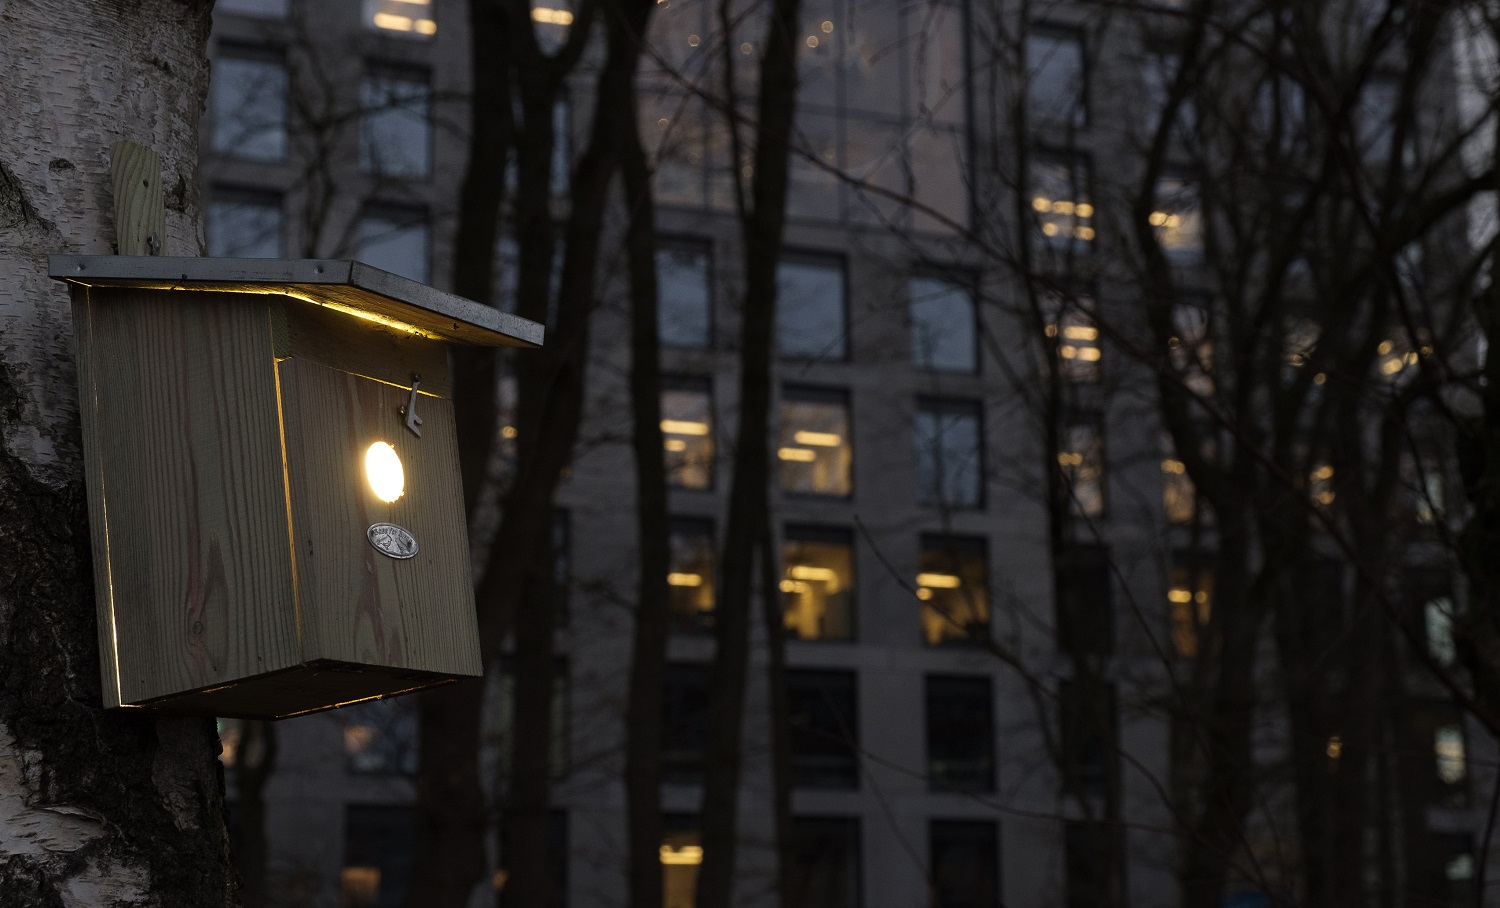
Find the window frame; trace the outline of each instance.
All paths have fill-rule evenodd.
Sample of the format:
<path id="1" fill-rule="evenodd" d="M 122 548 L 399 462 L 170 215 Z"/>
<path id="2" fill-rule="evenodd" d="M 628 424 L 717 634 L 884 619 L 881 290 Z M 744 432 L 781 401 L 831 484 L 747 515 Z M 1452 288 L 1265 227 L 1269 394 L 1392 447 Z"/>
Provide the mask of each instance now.
<path id="1" fill-rule="evenodd" d="M 848 257 L 844 253 L 813 249 L 788 247 L 783 249 L 777 264 L 777 318 L 774 326 L 773 349 L 774 358 L 779 361 L 829 363 L 849 363 L 852 358 L 851 315 Z M 787 311 L 787 296 L 782 289 L 782 268 L 787 265 L 796 265 L 820 267 L 839 273 L 840 293 L 838 304 L 839 326 L 838 350 L 825 353 L 812 354 L 785 351 L 782 346 L 783 330 L 780 314 Z"/>
<path id="2" fill-rule="evenodd" d="M 907 276 L 907 313 L 909 324 L 909 339 L 912 367 L 922 372 L 958 375 L 978 375 L 982 373 L 982 346 L 980 342 L 981 327 L 978 280 L 974 273 L 957 268 L 921 267 Z M 917 336 L 918 322 L 915 316 L 916 298 L 913 285 L 917 281 L 941 282 L 962 291 L 968 302 L 968 327 L 972 365 L 965 368 L 950 368 L 919 360 L 917 353 Z"/>
<path id="3" fill-rule="evenodd" d="M 937 510 L 942 513 L 957 512 L 981 512 L 987 509 L 988 490 L 985 409 L 981 400 L 970 398 L 921 395 L 917 398 L 916 417 L 913 422 L 914 447 L 916 451 L 917 473 L 917 502 L 919 507 Z M 973 416 L 976 442 L 976 463 L 973 468 L 977 476 L 975 497 L 972 503 L 945 501 L 935 496 L 929 497 L 921 482 L 922 439 L 916 436 L 915 428 L 923 414 L 931 414 L 940 419 L 945 416 Z M 934 481 L 940 488 L 943 484 L 941 474 L 948 472 L 943 468 L 948 459 L 944 457 L 934 464 Z"/>
<path id="4" fill-rule="evenodd" d="M 786 554 L 788 546 L 798 543 L 821 543 L 845 546 L 849 554 L 849 574 L 846 597 L 847 609 L 846 621 L 849 631 L 847 637 L 805 637 L 792 634 L 791 630 L 784 628 L 788 640 L 811 644 L 845 644 L 859 642 L 858 605 L 858 563 L 854 532 L 846 527 L 824 524 L 790 523 L 783 528 L 781 543 L 781 572 L 784 582 L 787 569 Z M 783 619 L 788 614 L 783 599 Z"/>
<path id="5" fill-rule="evenodd" d="M 782 495 L 795 500 L 821 501 L 852 501 L 857 487 L 854 414 L 851 390 L 845 387 L 799 384 L 783 384 L 777 402 L 777 419 L 775 425 L 776 443 L 779 451 L 782 430 L 785 424 L 784 409 L 787 402 L 814 403 L 823 403 L 842 407 L 847 421 L 848 472 L 847 481 L 848 491 L 842 493 L 792 490 L 787 488 L 782 472 L 781 463 L 777 465 L 777 489 Z"/>

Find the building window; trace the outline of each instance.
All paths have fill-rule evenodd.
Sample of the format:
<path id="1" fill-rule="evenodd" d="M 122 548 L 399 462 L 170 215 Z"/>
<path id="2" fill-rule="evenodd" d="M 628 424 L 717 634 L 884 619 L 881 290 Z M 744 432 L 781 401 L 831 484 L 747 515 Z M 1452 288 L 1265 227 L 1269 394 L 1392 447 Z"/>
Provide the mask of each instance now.
<path id="1" fill-rule="evenodd" d="M 1058 554 L 1056 580 L 1057 632 L 1059 649 L 1072 656 L 1108 656 L 1114 651 L 1114 618 L 1112 606 L 1112 570 L 1108 549 L 1097 545 L 1071 545 Z"/>
<path id="2" fill-rule="evenodd" d="M 382 208 L 369 211 L 360 219 L 358 227 L 358 259 L 377 268 L 423 283 L 429 281 L 429 230 L 425 213 L 415 210 Z"/>
<path id="3" fill-rule="evenodd" d="M 1431 803 L 1438 806 L 1453 807 L 1464 807 L 1468 805 L 1468 783 L 1466 741 L 1461 710 L 1452 703 L 1444 701 L 1429 701 L 1413 705 L 1413 725 L 1417 745 L 1428 753 L 1425 771 L 1428 781 Z"/>
<path id="4" fill-rule="evenodd" d="M 212 65 L 211 96 L 212 125 L 211 144 L 214 152 L 248 160 L 281 161 L 287 156 L 288 73 L 282 54 L 272 49 L 222 44 Z"/>
<path id="5" fill-rule="evenodd" d="M 1053 249 L 1080 254 L 1086 252 L 1095 238 L 1094 217 L 1095 211 L 1091 201 L 1090 172 L 1086 159 L 1074 156 L 1051 155 L 1039 153 L 1031 163 L 1030 205 L 1034 221 L 1034 228 L 1044 244 Z"/>
<path id="6" fill-rule="evenodd" d="M 206 236 L 209 255 L 217 257 L 262 258 L 282 258 L 284 242 L 282 208 L 280 195 L 250 190 L 215 188 L 206 212 Z"/>
<path id="7" fill-rule="evenodd" d="M 410 67 L 378 66 L 371 69 L 362 82 L 361 143 L 361 163 L 365 171 L 383 176 L 406 177 L 425 177 L 430 174 L 432 136 L 430 118 L 431 95 L 428 71 Z"/>
<path id="8" fill-rule="evenodd" d="M 1196 184 L 1186 179 L 1174 176 L 1157 179 L 1154 194 L 1154 209 L 1148 216 L 1148 221 L 1163 252 L 1169 260 L 1181 264 L 1188 264 L 1199 261 L 1203 254 L 1203 223 L 1200 197 Z"/>
<path id="9" fill-rule="evenodd" d="M 947 372 L 970 373 L 977 371 L 978 355 L 976 305 L 973 290 L 964 284 L 933 277 L 913 277 L 908 284 L 910 302 L 912 361 L 918 368 Z"/>
<path id="10" fill-rule="evenodd" d="M 1038 124 L 1072 127 L 1086 126 L 1088 121 L 1087 78 L 1083 35 L 1077 30 L 1046 25 L 1035 25 L 1027 39 L 1028 97 L 1030 117 Z"/>
<path id="11" fill-rule="evenodd" d="M 777 268 L 778 296 L 776 310 L 777 349 L 780 356 L 828 360 L 844 360 L 848 357 L 844 262 L 841 258 L 809 256 L 787 253 Z"/>
<path id="12" fill-rule="evenodd" d="M 790 908 L 856 908 L 861 905 L 859 822 L 856 818 L 794 817 L 793 821 L 788 888 L 790 892 Z"/>
<path id="13" fill-rule="evenodd" d="M 345 808 L 344 857 L 340 877 L 340 908 L 399 908 L 403 903 L 409 883 L 414 836 L 413 832 L 414 810 L 405 806 L 350 805 Z"/>
<path id="14" fill-rule="evenodd" d="M 230 12 L 240 15 L 283 19 L 288 16 L 290 7 L 290 0 L 219 0 L 215 8 L 215 12 Z"/>
<path id="15" fill-rule="evenodd" d="M 780 463 L 780 483 L 782 490 L 788 493 L 848 497 L 852 492 L 852 451 L 850 421 L 847 394 L 841 390 L 788 387 L 783 392 L 780 407 L 778 459 Z"/>
<path id="16" fill-rule="evenodd" d="M 1454 626 L 1456 611 L 1450 574 L 1445 568 L 1408 568 L 1404 581 L 1408 600 L 1415 611 L 1415 619 L 1428 654 L 1441 665 L 1452 666 L 1457 660 L 1457 645 Z"/>
<path id="17" fill-rule="evenodd" d="M 667 579 L 669 587 L 669 606 L 673 630 L 680 632 L 694 632 L 705 631 L 712 627 L 715 601 L 715 570 L 716 554 L 713 521 L 703 518 L 678 517 L 671 520 L 669 533 L 670 567 Z"/>
<path id="18" fill-rule="evenodd" d="M 699 820 L 695 815 L 663 814 L 663 842 L 659 851 L 663 877 L 663 908 L 695 908 L 697 878 L 703 855 Z"/>
<path id="19" fill-rule="evenodd" d="M 706 349 L 712 346 L 712 248 L 706 243 L 695 243 L 664 241 L 657 247 L 656 262 L 659 290 L 659 340 L 663 345 L 687 348 Z"/>
<path id="20" fill-rule="evenodd" d="M 1106 821 L 1068 821 L 1065 825 L 1066 908 L 1119 908 L 1125 904 L 1124 867 L 1124 841 L 1123 828 L 1120 824 Z"/>
<path id="21" fill-rule="evenodd" d="M 674 783 L 701 783 L 707 738 L 709 667 L 701 664 L 668 664 L 663 693 L 662 768 L 664 781 Z"/>
<path id="22" fill-rule="evenodd" d="M 1174 443 L 1170 434 L 1162 433 L 1163 457 L 1160 465 L 1163 481 L 1163 511 L 1168 522 L 1179 525 L 1190 524 L 1199 516 L 1196 488 L 1188 474 L 1185 463 L 1177 457 Z"/>
<path id="23" fill-rule="evenodd" d="M 984 472 L 981 408 L 977 402 L 928 399 L 919 402 L 914 422 L 919 504 L 945 509 L 977 509 L 983 506 Z"/>
<path id="24" fill-rule="evenodd" d="M 433 17 L 433 6 L 431 0 L 363 0 L 363 11 L 365 26 L 383 34 L 422 39 L 432 38 L 436 31 L 436 23 Z"/>
<path id="25" fill-rule="evenodd" d="M 712 488 L 714 480 L 715 444 L 713 429 L 713 409 L 710 382 L 706 379 L 672 377 L 663 379 L 660 426 L 663 436 L 665 466 L 669 485 L 686 489 L 704 490 Z"/>
<path id="26" fill-rule="evenodd" d="M 991 679 L 987 677 L 934 676 L 925 677 L 927 761 L 929 789 L 936 791 L 988 792 L 994 790 L 994 729 Z"/>
<path id="27" fill-rule="evenodd" d="M 852 542 L 848 530 L 816 527 L 787 527 L 783 550 L 784 577 L 779 586 L 783 594 L 785 625 L 789 635 L 804 640 L 852 640 L 854 635 L 853 620 L 854 575 Z"/>
<path id="28" fill-rule="evenodd" d="M 1183 658 L 1196 658 L 1211 618 L 1214 583 L 1214 575 L 1205 557 L 1193 552 L 1180 552 L 1173 555 L 1167 595 L 1171 619 L 1171 634 L 1174 651 Z"/>
<path id="29" fill-rule="evenodd" d="M 1104 798 L 1115 781 L 1118 762 L 1116 746 L 1116 702 L 1114 686 L 1096 678 L 1083 678 L 1061 681 L 1059 695 L 1062 767 L 1064 791 L 1082 797 Z"/>
<path id="30" fill-rule="evenodd" d="M 407 699 L 389 699 L 353 705 L 334 714 L 342 726 L 345 758 L 348 772 L 360 774 L 391 774 L 414 775 L 419 769 L 420 743 L 415 703 Z"/>
<path id="31" fill-rule="evenodd" d="M 502 658 L 499 672 L 494 673 L 491 690 L 487 694 L 494 706 L 491 725 L 486 728 L 486 738 L 494 744 L 498 775 L 509 777 L 513 767 L 515 736 L 515 672 L 511 659 Z M 569 676 L 567 660 L 555 659 L 554 664 L 550 703 L 550 741 L 548 751 L 549 773 L 554 780 L 566 777 L 569 767 Z"/>
<path id="32" fill-rule="evenodd" d="M 917 597 L 922 603 L 923 640 L 928 645 L 983 642 L 989 638 L 989 613 L 986 547 L 984 539 L 943 536 L 922 536 L 919 560 L 919 572 L 915 580 Z"/>
<path id="33" fill-rule="evenodd" d="M 932 887 L 931 908 L 996 908 L 1000 903 L 998 830 L 996 824 L 990 821 L 932 820 L 929 826 L 929 839 Z"/>
<path id="34" fill-rule="evenodd" d="M 790 772 L 793 785 L 797 787 L 854 789 L 858 787 L 859 774 L 856 675 L 852 672 L 796 669 L 786 671 L 786 681 L 790 735 Z"/>
<path id="35" fill-rule="evenodd" d="M 1097 324 L 1096 302 L 1092 296 L 1043 291 L 1040 300 L 1046 322 L 1044 332 L 1049 339 L 1055 339 L 1057 364 L 1060 377 L 1066 381 L 1084 383 L 1099 381 L 1101 373 L 1102 352 Z"/>
<path id="36" fill-rule="evenodd" d="M 1062 429 L 1062 449 L 1057 456 L 1070 497 L 1070 509 L 1074 515 L 1089 517 L 1102 516 L 1105 510 L 1106 496 L 1103 441 L 1100 416 L 1095 413 L 1070 414 Z"/>

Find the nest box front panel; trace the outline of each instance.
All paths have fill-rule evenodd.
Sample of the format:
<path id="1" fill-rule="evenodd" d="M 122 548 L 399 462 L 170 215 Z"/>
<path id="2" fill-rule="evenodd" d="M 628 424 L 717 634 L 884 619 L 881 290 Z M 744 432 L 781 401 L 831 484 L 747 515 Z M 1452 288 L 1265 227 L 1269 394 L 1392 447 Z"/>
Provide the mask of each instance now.
<path id="1" fill-rule="evenodd" d="M 81 400 L 95 461 L 104 552 L 95 564 L 106 576 L 96 579 L 109 610 L 101 615 L 101 645 L 113 649 L 119 702 L 131 704 L 287 668 L 299 662 L 274 380 L 268 368 L 272 355 L 264 297 L 223 293 L 190 305 L 172 291 L 91 288 L 74 313 L 79 333 Z"/>
<path id="2" fill-rule="evenodd" d="M 481 673 L 475 629 L 469 552 L 451 401 L 443 398 L 293 356 L 277 365 L 287 464 L 288 488 L 304 660 L 309 663 L 327 661 L 384 669 L 476 676 Z"/>

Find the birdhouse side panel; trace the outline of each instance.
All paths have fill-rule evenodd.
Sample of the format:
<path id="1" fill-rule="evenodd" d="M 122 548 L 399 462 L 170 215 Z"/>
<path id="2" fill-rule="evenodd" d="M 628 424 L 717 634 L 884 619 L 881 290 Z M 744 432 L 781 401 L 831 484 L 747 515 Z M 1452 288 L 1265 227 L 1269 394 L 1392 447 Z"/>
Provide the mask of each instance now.
<path id="1" fill-rule="evenodd" d="M 289 357 L 315 362 L 337 370 L 399 386 L 409 386 L 413 375 L 420 376 L 419 394 L 451 399 L 446 344 L 433 339 L 404 332 L 327 307 L 283 296 L 272 308 L 278 359 Z"/>
<path id="2" fill-rule="evenodd" d="M 297 664 L 295 601 L 268 314 L 263 296 L 94 288 L 88 308 L 96 430 L 94 436 L 103 503 L 103 533 L 108 565 L 98 592 L 110 600 L 120 699 L 127 704 L 236 681 Z"/>
<path id="3" fill-rule="evenodd" d="M 466 676 L 480 675 L 469 553 L 451 403 L 439 398 L 415 397 L 420 436 L 408 429 L 402 409 L 412 403 L 411 391 L 294 358 L 279 364 L 302 620 L 305 661 L 328 660 L 354 665 Z M 378 443 L 389 447 L 380 457 L 400 463 L 399 495 L 372 482 L 371 448 Z"/>

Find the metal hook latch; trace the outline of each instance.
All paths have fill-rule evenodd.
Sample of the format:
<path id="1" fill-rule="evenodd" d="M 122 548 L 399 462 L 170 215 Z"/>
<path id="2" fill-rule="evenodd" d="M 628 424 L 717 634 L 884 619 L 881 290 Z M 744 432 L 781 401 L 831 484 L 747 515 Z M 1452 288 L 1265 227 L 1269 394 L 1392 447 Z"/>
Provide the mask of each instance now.
<path id="1" fill-rule="evenodd" d="M 416 407 L 420 377 L 418 373 L 412 373 L 412 383 L 407 404 L 401 407 L 399 412 L 405 419 L 405 426 L 415 435 L 420 438 L 421 434 L 420 427 L 424 421 L 416 413 Z"/>

